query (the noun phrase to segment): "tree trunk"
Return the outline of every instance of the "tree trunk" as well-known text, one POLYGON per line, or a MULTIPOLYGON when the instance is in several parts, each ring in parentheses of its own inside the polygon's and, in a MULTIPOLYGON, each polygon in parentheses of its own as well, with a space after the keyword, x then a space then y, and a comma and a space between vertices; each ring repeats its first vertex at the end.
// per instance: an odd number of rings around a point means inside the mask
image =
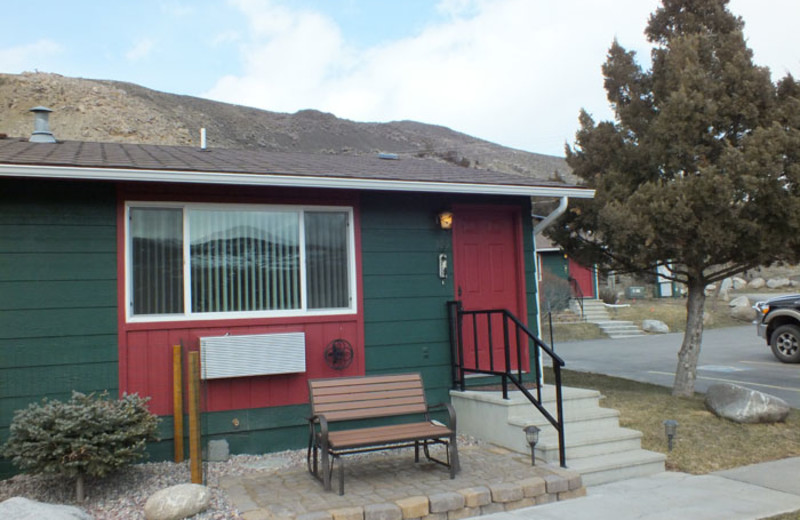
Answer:
POLYGON ((704 305, 705 301, 705 285, 701 280, 690 278, 688 282, 687 313, 686 329, 681 348, 678 355, 678 362, 676 370, 672 394, 673 396, 689 397, 694 394, 697 367, 702 341, 704 305))
POLYGON ((76 496, 77 502, 81 504, 84 502, 85 498, 84 482, 84 478, 83 474, 78 473, 76 480, 76 496))

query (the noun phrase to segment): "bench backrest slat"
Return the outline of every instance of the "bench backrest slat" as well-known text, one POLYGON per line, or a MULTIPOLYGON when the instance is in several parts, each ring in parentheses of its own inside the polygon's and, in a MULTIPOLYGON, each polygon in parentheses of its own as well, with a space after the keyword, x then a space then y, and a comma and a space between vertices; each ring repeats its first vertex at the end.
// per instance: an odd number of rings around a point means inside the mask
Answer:
POLYGON ((309 391, 313 415, 324 414, 327 420, 331 422, 346 420, 423 413, 427 411, 423 384, 419 374, 401 374, 388 376, 371 376, 315 380, 309 380, 309 391))

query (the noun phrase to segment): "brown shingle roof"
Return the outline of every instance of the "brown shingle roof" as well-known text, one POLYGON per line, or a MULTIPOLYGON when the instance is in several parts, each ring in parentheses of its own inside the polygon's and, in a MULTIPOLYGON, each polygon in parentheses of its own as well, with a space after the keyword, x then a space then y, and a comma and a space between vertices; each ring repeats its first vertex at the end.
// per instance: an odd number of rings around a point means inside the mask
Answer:
POLYGON ((405 157, 395 160, 382 159, 377 156, 355 156, 245 150, 215 149, 201 150, 195 147, 67 141, 52 144, 32 143, 22 139, 0 139, 0 175, 11 176, 16 167, 47 167, 79 169, 87 172, 110 169, 128 170, 134 180, 137 172, 178 172, 202 174, 234 174, 272 176, 291 178, 304 177, 351 180, 427 183, 446 183, 475 185, 556 188, 578 188, 565 184, 483 170, 461 167, 432 160, 405 157))

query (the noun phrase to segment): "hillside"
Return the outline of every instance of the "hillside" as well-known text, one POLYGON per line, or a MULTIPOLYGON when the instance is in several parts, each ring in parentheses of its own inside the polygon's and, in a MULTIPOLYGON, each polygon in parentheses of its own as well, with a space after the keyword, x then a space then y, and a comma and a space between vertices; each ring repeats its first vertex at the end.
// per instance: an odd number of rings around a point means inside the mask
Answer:
POLYGON ((200 128, 206 128, 209 147, 236 148, 262 148, 270 150, 341 154, 357 154, 387 152, 431 157, 473 167, 575 184, 575 179, 563 158, 531 153, 504 147, 438 126, 409 121, 382 123, 362 123, 338 118, 334 115, 314 110, 305 110, 292 114, 273 112, 186 96, 160 92, 130 83, 76 78, 37 72, 17 75, 0 73, 0 132, 12 137, 28 137, 33 129, 33 119, 28 109, 41 105, 52 109, 51 127, 57 139, 108 142, 124 142, 175 145, 199 145, 200 128))

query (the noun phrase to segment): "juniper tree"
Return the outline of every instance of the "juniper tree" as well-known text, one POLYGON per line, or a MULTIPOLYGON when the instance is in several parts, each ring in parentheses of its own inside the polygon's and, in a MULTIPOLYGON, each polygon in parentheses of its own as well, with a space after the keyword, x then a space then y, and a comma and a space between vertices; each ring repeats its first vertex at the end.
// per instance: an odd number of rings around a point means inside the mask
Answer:
POLYGON ((645 33, 651 45, 651 68, 644 70, 635 54, 613 41, 603 66, 604 86, 616 120, 596 122, 583 110, 574 145, 566 147, 567 160, 577 175, 597 191, 593 201, 577 201, 551 234, 573 257, 619 272, 653 272, 658 265, 670 267, 669 277, 687 286, 687 327, 678 356, 673 395, 693 395, 702 337, 706 286, 747 269, 780 261, 796 261, 800 246, 800 85, 789 74, 774 85, 768 68, 756 66, 743 34, 744 21, 727 10, 728 0, 666 0, 650 17, 645 33))

